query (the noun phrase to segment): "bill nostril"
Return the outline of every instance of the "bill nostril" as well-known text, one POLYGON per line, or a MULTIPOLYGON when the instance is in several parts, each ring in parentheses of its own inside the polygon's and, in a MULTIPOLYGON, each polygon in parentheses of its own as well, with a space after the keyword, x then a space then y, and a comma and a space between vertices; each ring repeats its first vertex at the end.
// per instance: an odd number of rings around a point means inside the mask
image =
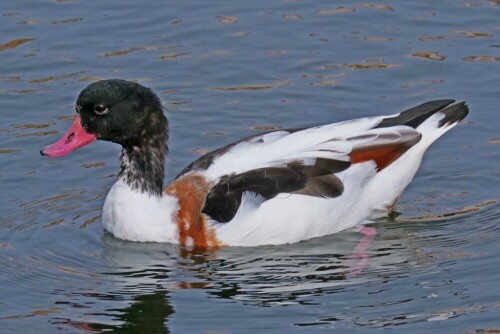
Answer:
POLYGON ((73 132, 69 134, 65 142, 65 144, 69 144, 73 139, 75 137, 75 133, 73 132))

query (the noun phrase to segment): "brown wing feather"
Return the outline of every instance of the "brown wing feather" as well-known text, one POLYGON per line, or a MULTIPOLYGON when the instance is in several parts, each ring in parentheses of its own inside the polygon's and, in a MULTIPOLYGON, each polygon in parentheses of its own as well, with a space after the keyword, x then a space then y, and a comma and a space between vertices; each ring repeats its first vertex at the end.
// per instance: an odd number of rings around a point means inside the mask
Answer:
POLYGON ((401 133, 398 140, 393 142, 389 142, 385 141, 390 138, 393 134, 379 136, 376 140, 365 145, 355 146, 349 155, 353 164, 369 161, 373 161, 376 163, 378 171, 382 170, 398 159, 402 155, 410 148, 421 140, 422 135, 415 131, 405 133, 401 133))

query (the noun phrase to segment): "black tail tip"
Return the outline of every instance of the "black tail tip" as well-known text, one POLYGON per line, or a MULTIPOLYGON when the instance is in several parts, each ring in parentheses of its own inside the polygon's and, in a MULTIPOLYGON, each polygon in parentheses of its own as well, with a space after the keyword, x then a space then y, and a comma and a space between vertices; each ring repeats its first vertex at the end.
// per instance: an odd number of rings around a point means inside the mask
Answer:
POLYGON ((455 123, 459 122, 465 118, 469 114, 469 109, 465 101, 463 101, 450 106, 439 112, 445 115, 439 122, 439 127, 448 126, 455 123))

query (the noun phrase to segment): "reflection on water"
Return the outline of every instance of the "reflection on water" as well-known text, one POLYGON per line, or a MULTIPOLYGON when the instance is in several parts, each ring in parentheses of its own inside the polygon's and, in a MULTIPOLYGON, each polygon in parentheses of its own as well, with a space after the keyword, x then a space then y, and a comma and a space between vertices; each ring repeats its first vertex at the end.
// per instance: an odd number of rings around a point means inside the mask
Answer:
MULTIPOLYGON (((278 313, 273 325, 279 327, 291 323, 298 327, 351 326, 371 328, 442 321, 458 317, 498 312, 499 304, 489 301, 473 306, 450 306, 446 303, 453 295, 467 301, 474 295, 475 275, 467 267, 470 260, 479 272, 496 263, 492 252, 483 252, 496 246, 495 233, 500 232, 498 221, 499 208, 497 203, 484 206, 478 211, 471 211, 434 220, 425 217, 410 224, 384 219, 375 224, 379 234, 369 239, 357 232, 347 232, 290 245, 257 247, 253 248, 229 247, 211 251, 185 248, 167 244, 125 242, 105 234, 98 240, 88 240, 84 249, 72 248, 58 254, 58 244, 46 245, 32 241, 26 248, 16 249, 5 243, 0 265, 0 277, 9 277, 9 273, 18 273, 13 281, 0 281, 21 290, 32 289, 56 280, 62 283, 49 288, 50 299, 42 309, 36 303, 29 313, 10 310, 0 320, 13 323, 32 318, 46 318, 56 328, 95 332, 105 331, 131 333, 137 332, 168 333, 178 317, 195 320, 190 329, 195 332, 209 330, 229 330, 237 328, 232 322, 223 325, 215 319, 205 318, 203 322, 195 321, 207 308, 219 312, 235 312, 235 316, 263 307, 288 307, 296 312, 297 308, 308 307, 312 310, 293 319, 278 313), (475 213, 474 226, 470 226, 471 213, 475 213), (419 302, 430 299, 431 304, 419 302)), ((62 199, 71 202, 71 194, 64 194, 55 199, 63 202, 48 208, 58 211, 67 209, 62 199)), ((54 198, 26 203, 24 207, 33 209, 43 202, 54 202, 54 198)))
MULTIPOLYGON (((234 300, 251 306, 307 305, 315 303, 313 298, 338 293, 345 293, 370 280, 372 285, 381 284, 383 275, 398 272, 402 274, 409 268, 407 261, 412 251, 402 245, 402 240, 393 235, 387 240, 375 240, 366 255, 370 260, 365 268, 349 278, 345 278, 353 262, 360 261, 351 254, 361 237, 356 233, 346 233, 341 235, 318 239, 296 245, 259 247, 255 248, 228 248, 212 251, 181 249, 174 245, 142 244, 120 241, 107 234, 102 237, 103 247, 102 256, 108 267, 100 276, 105 286, 104 292, 82 293, 85 299, 94 298, 100 301, 113 300, 124 298, 128 301, 124 309, 106 309, 103 313, 113 319, 114 326, 99 322, 99 314, 94 318, 94 310, 82 309, 81 317, 88 319, 86 322, 56 318, 53 323, 70 325, 80 329, 118 329, 155 330, 162 333, 162 323, 168 323, 168 317, 175 312, 171 302, 178 296, 172 295, 181 290, 203 290, 212 298, 234 300), (147 319, 141 316, 140 312, 147 312, 147 319)), ((425 261, 418 261, 420 267, 425 261)), ((168 333, 168 324, 164 330, 168 333)))
POLYGON ((59 328, 70 327, 87 332, 127 333, 170 333, 167 322, 168 318, 174 311, 169 304, 169 299, 166 291, 149 294, 145 294, 136 296, 127 308, 119 310, 106 314, 115 318, 114 323, 102 323, 56 318, 51 322, 59 328))
MULTIPOLYGON (((410 226, 385 220, 376 224, 379 234, 371 241, 364 254, 367 261, 355 254, 355 250, 363 236, 353 231, 291 245, 245 248, 231 247, 213 251, 181 249, 174 245, 122 242, 107 234, 102 237, 102 252, 99 256, 104 260, 106 269, 95 276, 94 284, 78 292, 58 290, 53 293, 61 296, 52 309, 57 311, 58 305, 69 305, 74 308, 72 318, 64 318, 54 310, 52 323, 90 331, 103 329, 128 332, 140 331, 169 333, 169 323, 177 316, 192 317, 188 314, 179 314, 175 307, 179 300, 185 298, 193 315, 207 307, 224 307, 224 299, 251 307, 284 307, 325 306, 334 301, 338 307, 330 308, 327 314, 311 314, 304 318, 291 320, 297 326, 320 326, 342 323, 363 327, 379 327, 446 320, 472 313, 485 312, 497 312, 500 304, 491 302, 480 305, 446 308, 440 300, 451 294, 467 299, 472 296, 464 282, 455 282, 447 272, 453 271, 454 262, 461 259, 480 258, 478 253, 458 249, 463 247, 471 249, 491 245, 496 242, 483 233, 492 230, 489 221, 498 211, 498 207, 483 210, 480 220, 487 226, 472 230, 463 224, 471 216, 465 216, 458 221, 424 221, 410 226), (420 298, 435 300, 431 305, 415 306, 420 298), (198 293, 184 293, 180 291, 202 291, 208 298, 197 298, 198 293), (364 266, 353 275, 351 269, 362 261, 364 266), (351 299, 353 308, 344 307, 346 297, 351 299), (458 232, 451 236, 448 231, 459 228, 458 232), (124 307, 117 307, 116 301, 121 301, 124 307), (96 313, 96 304, 103 309, 96 313), (445 246, 446 251, 435 251, 445 246), (407 279, 414 284, 403 283, 407 279)), ((221 324, 208 321, 203 329, 219 329, 221 324)), ((467 281, 469 275, 460 276, 462 281, 467 281)))
POLYGON ((336 1, 203 2, 197 1, 166 4, 160 1, 106 1, 87 6, 84 1, 0 1, 0 232, 0 332, 81 332, 166 333, 309 332, 331 328, 344 333, 382 328, 414 333, 430 332, 483 333, 500 329, 498 290, 500 271, 498 265, 500 235, 498 122, 499 2, 490 0, 427 2, 408 1, 371 3, 336 1), (244 248, 225 248, 210 252, 167 245, 126 243, 103 234, 100 218, 104 197, 117 175, 119 147, 99 142, 61 160, 40 158, 38 150, 58 137, 71 120, 77 93, 91 81, 115 77, 138 81, 158 91, 170 117, 171 145, 166 177, 170 178, 199 155, 238 139, 262 131, 339 121, 363 116, 387 114, 431 99, 452 98, 469 101, 471 115, 430 149, 417 176, 395 209, 402 213, 376 223, 378 234, 372 238, 350 231, 291 245, 244 248))

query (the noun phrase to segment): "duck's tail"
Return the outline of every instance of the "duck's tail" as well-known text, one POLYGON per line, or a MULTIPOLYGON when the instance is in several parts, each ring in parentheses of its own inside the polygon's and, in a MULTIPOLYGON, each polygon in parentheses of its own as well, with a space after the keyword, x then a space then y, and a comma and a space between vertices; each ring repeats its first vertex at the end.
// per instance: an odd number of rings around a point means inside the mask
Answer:
POLYGON ((451 105, 456 100, 449 99, 439 100, 430 101, 404 111, 395 116, 389 117, 382 120, 375 128, 391 127, 389 126, 404 125, 417 129, 425 122, 429 120, 434 115, 438 114, 445 115, 440 117, 442 119, 438 125, 438 127, 447 126, 458 122, 467 116, 469 110, 467 105, 463 102, 451 105))
POLYGON ((465 102, 453 104, 454 100, 440 100, 426 103, 385 119, 377 127, 385 127, 405 125, 413 128, 421 134, 421 139, 416 143, 403 155, 386 168, 380 171, 372 183, 367 196, 370 198, 377 194, 374 198, 380 200, 374 202, 373 206, 374 210, 372 217, 380 216, 380 213, 385 211, 391 208, 394 202, 401 194, 412 179, 417 171, 426 150, 433 142, 456 125, 460 121, 465 118, 468 113, 468 108, 465 102))
POLYGON ((429 117, 416 128, 422 135, 422 147, 427 147, 445 133, 451 129, 467 116, 469 110, 465 102, 460 102, 447 107, 435 113, 429 117))
POLYGON ((383 119, 375 128, 380 128, 401 125, 405 125, 414 128, 422 134, 422 140, 427 145, 420 145, 427 147, 438 138, 453 127, 467 116, 469 109, 465 102, 453 104, 455 100, 448 99, 440 100, 430 101, 417 106, 390 117, 383 119))
POLYGON ((469 113, 469 109, 465 102, 461 102, 456 104, 455 104, 448 107, 443 110, 439 111, 437 115, 442 114, 445 116, 440 119, 438 125, 439 128, 453 126, 457 123, 464 119, 469 113))

